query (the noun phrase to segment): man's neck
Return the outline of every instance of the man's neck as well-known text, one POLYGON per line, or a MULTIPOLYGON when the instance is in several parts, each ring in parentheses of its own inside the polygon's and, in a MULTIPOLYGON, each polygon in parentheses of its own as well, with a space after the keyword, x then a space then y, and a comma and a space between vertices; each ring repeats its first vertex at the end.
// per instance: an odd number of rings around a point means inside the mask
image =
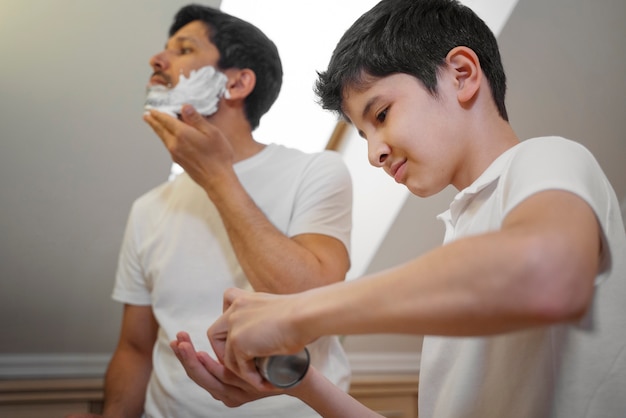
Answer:
POLYGON ((233 149, 234 157, 234 162, 238 162, 247 159, 260 152, 267 145, 257 142, 254 138, 248 122, 243 116, 235 115, 218 116, 216 113, 215 117, 210 117, 209 121, 215 125, 226 137, 229 141, 233 149))

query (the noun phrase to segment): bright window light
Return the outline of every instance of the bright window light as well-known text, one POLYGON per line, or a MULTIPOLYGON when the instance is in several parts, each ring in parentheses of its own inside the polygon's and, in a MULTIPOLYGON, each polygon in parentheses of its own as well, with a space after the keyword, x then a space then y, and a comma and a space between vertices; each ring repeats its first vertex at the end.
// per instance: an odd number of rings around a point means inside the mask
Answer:
POLYGON ((250 22, 257 26, 276 43, 281 57, 284 73, 283 86, 279 97, 274 105, 262 119, 260 126, 254 133, 255 139, 264 143, 277 143, 310 152, 323 150, 336 124, 336 117, 330 112, 324 110, 317 104, 313 88, 314 83, 317 78, 317 71, 325 70, 335 46, 345 31, 357 18, 376 4, 379 0, 304 0, 300 1, 286 0, 221 0, 221 10, 250 22))

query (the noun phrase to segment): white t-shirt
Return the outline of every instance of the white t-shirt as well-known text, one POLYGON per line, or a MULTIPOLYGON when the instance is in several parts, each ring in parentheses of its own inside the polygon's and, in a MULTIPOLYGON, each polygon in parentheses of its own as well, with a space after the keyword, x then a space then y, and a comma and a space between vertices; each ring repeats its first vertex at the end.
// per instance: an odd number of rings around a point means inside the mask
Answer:
POLYGON ((446 223, 445 243, 464 237, 500 229, 504 217, 517 205, 532 194, 549 189, 567 190, 579 196, 589 204, 596 214, 604 235, 602 270, 597 278, 593 304, 585 318, 578 323, 557 325, 487 337, 465 338, 425 337, 421 360, 419 408, 421 418, 577 418, 626 417, 626 236, 618 202, 612 188, 595 159, 582 145, 562 138, 547 137, 526 140, 503 154, 469 187, 457 194, 448 211, 438 216, 446 223))
MULTIPOLYGON (((113 299, 133 305, 151 305, 160 327, 153 353, 154 368, 148 387, 144 416, 161 418, 210 417, 317 417, 314 411, 297 399, 284 395, 266 398, 233 409, 223 405, 189 378, 169 346, 178 331, 188 331, 196 348, 214 354, 206 335, 207 328, 222 314, 223 292, 230 287, 252 289, 237 260, 218 212, 204 191, 185 173, 139 197, 132 207, 121 251, 113 299)), ((253 200, 275 226, 289 237, 307 233, 325 234, 339 239, 349 251, 351 229, 352 187, 350 175, 340 155, 330 151, 314 154, 308 154, 278 145, 269 145, 258 154, 235 165, 236 173, 253 200)), ((313 365, 339 386, 347 390, 350 378, 349 364, 337 337, 327 337, 309 345, 313 365)))

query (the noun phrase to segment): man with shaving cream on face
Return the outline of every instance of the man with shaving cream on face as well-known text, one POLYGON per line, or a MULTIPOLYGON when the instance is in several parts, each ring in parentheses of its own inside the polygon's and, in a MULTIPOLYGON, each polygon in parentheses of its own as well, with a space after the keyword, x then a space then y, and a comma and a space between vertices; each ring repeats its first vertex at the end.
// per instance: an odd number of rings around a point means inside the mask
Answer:
MULTIPOLYGON (((153 71, 148 87, 144 118, 165 145, 174 160, 185 172, 138 198, 132 206, 120 254, 113 298, 124 304, 120 339, 105 376, 104 417, 221 417, 319 417, 301 401, 279 391, 261 392, 228 371, 214 354, 206 334, 207 326, 221 316, 223 291, 231 287, 280 294, 293 293, 344 280, 349 267, 349 243, 351 227, 352 189, 349 173, 340 155, 331 151, 309 154, 275 144, 265 145, 256 141, 252 133, 278 96, 282 80, 282 69, 276 46, 255 26, 209 7, 194 5, 183 7, 175 17, 165 49, 149 60, 153 71), (207 352, 208 381, 202 388, 190 379, 169 344, 174 341, 192 343, 197 350, 207 352)), ((310 345, 311 365, 347 391, 350 375, 347 359, 336 337, 323 338, 310 345)))

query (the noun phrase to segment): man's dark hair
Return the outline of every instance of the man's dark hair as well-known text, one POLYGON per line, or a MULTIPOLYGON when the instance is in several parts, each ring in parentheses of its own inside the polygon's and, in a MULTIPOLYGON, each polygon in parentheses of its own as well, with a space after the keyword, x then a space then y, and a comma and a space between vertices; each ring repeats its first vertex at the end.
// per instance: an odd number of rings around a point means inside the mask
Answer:
POLYGON ((256 84, 253 91, 245 100, 245 113, 253 131, 260 124, 260 118, 268 111, 275 101, 280 91, 283 73, 281 61, 275 44, 259 29, 250 23, 216 9, 206 6, 194 4, 190 4, 179 10, 169 31, 169 37, 173 36, 180 28, 193 21, 200 21, 204 23, 207 29, 209 39, 218 49, 220 56, 217 66, 222 70, 231 68, 250 69, 256 74, 256 84))
POLYGON ((345 118, 343 108, 343 93, 347 87, 358 88, 365 86, 368 79, 384 77, 396 73, 405 73, 416 77, 433 96, 437 95, 437 71, 444 65, 447 54, 458 45, 471 48, 476 54, 490 87, 493 99, 502 118, 508 120, 505 104, 506 79, 496 39, 492 31, 471 9, 454 0, 383 0, 357 20, 345 33, 334 50, 327 71, 318 73, 319 77, 315 86, 315 91, 323 108, 334 111, 345 118))

